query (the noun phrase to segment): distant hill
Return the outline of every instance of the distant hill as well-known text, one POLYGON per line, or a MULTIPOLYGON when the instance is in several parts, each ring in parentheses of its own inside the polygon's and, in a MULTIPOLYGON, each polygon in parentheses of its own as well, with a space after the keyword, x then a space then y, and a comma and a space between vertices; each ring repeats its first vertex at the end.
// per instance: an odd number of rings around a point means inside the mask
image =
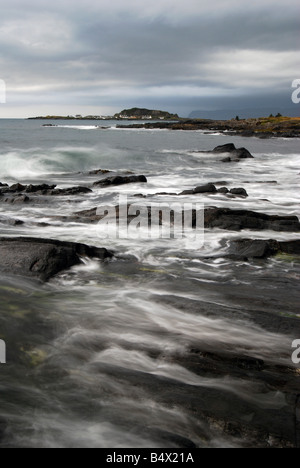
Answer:
POLYGON ((133 108, 131 109, 125 109, 119 113, 115 114, 114 118, 119 119, 145 120, 157 119, 158 120, 178 120, 179 118, 177 114, 170 114, 169 112, 157 110, 151 110, 143 108, 133 108))
POLYGON ((242 119, 257 118, 269 116, 271 114, 276 115, 279 113, 286 116, 293 117, 300 117, 299 106, 295 106, 287 108, 277 108, 273 107, 257 108, 231 109, 222 109, 211 111, 205 110, 201 110, 193 111, 189 116, 189 118, 194 119, 200 118, 201 119, 224 120, 229 120, 238 116, 242 119))

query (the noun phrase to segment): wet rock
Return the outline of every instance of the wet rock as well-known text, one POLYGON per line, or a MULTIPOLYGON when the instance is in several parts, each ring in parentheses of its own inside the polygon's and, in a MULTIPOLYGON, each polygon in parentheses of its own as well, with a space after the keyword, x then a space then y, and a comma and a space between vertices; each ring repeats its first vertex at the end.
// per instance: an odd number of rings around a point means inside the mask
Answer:
POLYGON ((101 217, 98 215, 97 214, 97 207, 87 210, 85 210, 74 213, 74 216, 72 220, 86 222, 96 222, 100 221, 101 217))
POLYGON ((22 276, 35 278, 43 281, 47 281, 58 273, 73 266, 81 263, 80 257, 89 257, 104 260, 113 256, 113 254, 105 249, 98 248, 76 243, 45 239, 25 238, 0 238, 0 271, 5 273, 22 276))
POLYGON ((46 195, 56 195, 63 196, 76 195, 92 193, 92 190, 86 187, 82 187, 78 186, 80 187, 72 187, 64 189, 58 189, 47 191, 46 195))
POLYGON ((232 143, 228 143, 230 144, 226 144, 215 147, 213 151, 215 153, 230 153, 236 150, 236 148, 234 144, 232 143))
POLYGON ((184 195, 191 195, 209 193, 216 193, 217 191, 217 190, 214 184, 210 183, 207 184, 202 186, 199 186, 194 189, 190 190, 186 190, 180 193, 179 196, 184 195))
POLYGON ((229 182, 227 181, 216 181, 218 182, 214 182, 212 183, 216 186, 224 186, 229 185, 229 182))
POLYGON ((69 195, 73 195, 90 193, 93 191, 86 187, 72 187, 64 189, 56 189, 56 185, 49 185, 45 184, 37 185, 24 185, 17 183, 8 188, 2 188, 1 193, 28 193, 38 195, 47 195, 45 196, 58 195, 62 196, 69 195))
POLYGON ((21 192, 25 191, 26 188, 27 187, 19 183, 16 183, 9 187, 6 191, 9 192, 14 193, 21 192))
POLYGON ((106 174, 110 173, 112 171, 108 170, 98 169, 99 170, 94 170, 89 172, 89 175, 93 175, 106 174))
POLYGON ((222 187, 216 191, 218 191, 218 193, 222 193, 225 194, 229 193, 229 189, 226 187, 222 187))
POLYGON ((28 203, 30 200, 28 196, 26 195, 19 195, 21 196, 17 196, 10 198, 3 199, 5 203, 18 204, 28 203))
POLYGON ((282 252, 291 255, 300 255, 300 240, 293 240, 295 241, 290 241, 280 242, 280 248, 282 252))
POLYGON ((243 259, 247 260, 250 258, 266 258, 270 256, 274 255, 280 250, 280 246, 278 242, 273 240, 262 240, 240 239, 242 240, 231 241, 229 251, 229 256, 236 259, 243 259))
MULTIPOLYGON (((213 153, 218 153, 222 154, 225 153, 229 153, 236 159, 240 159, 253 158, 253 157, 249 151, 245 148, 236 148, 234 144, 230 143, 232 144, 227 144, 216 147, 212 152, 213 153)), ((227 158, 225 159, 230 159, 230 161, 224 160, 221 161, 225 162, 229 162, 233 159, 231 158, 227 158)))
POLYGON ((120 176, 110 177, 96 182, 92 185, 99 187, 115 186, 133 183, 147 183, 147 179, 144 175, 136 176, 132 175, 134 176, 122 177, 124 176, 120 176))
POLYGON ((253 258, 266 258, 275 255, 279 253, 285 253, 295 255, 300 255, 300 240, 291 241, 285 242, 279 242, 275 240, 263 240, 241 239, 239 240, 231 241, 229 249, 229 257, 236 259, 245 259, 247 260, 253 258))
MULTIPOLYGON (((244 210, 233 210, 225 208, 206 208, 204 214, 205 228, 217 228, 229 230, 239 231, 243 229, 266 230, 270 230, 286 232, 300 232, 300 224, 298 218, 295 216, 272 216, 260 213, 244 210)), ((91 222, 97 222, 104 217, 100 215, 101 211, 96 207, 89 210, 80 211, 75 213, 71 218, 67 218, 66 221, 91 222)), ((196 226, 196 210, 193 210, 193 225, 196 226)), ((118 219, 120 206, 115 206, 117 220, 118 219)), ((150 204, 147 208, 149 215, 149 219, 151 219, 151 208, 150 204)), ((171 221, 173 221, 173 214, 171 211, 171 221)), ((129 204, 127 208, 128 210, 131 205, 129 204)), ((133 215, 130 219, 134 219, 133 215)))
POLYGON ((27 193, 33 193, 46 191, 50 190, 54 190, 56 187, 56 185, 51 185, 51 186, 46 184, 42 184, 40 185, 30 185, 26 186, 25 190, 23 190, 27 193))
POLYGON ((23 225, 24 223, 24 222, 18 219, 15 219, 3 216, 0 216, 0 223, 6 225, 12 226, 16 226, 23 225))
POLYGON ((216 228, 234 230, 238 231, 243 229, 268 230, 287 232, 300 232, 300 226, 299 219, 295 216, 284 216, 270 215, 244 210, 233 210, 225 208, 210 208, 205 210, 205 228, 216 228))
POLYGON ((199 186, 194 189, 194 194, 205 193, 216 193, 217 191, 217 190, 214 184, 210 183, 203 186, 199 186))
POLYGON ((192 195, 194 195, 194 190, 192 189, 190 190, 185 190, 179 194, 179 196, 192 195))
POLYGON ((230 193, 236 195, 246 197, 248 197, 248 195, 247 191, 243 188, 234 188, 230 190, 230 193))
POLYGON ((228 163, 232 162, 232 159, 229 157, 225 157, 227 158, 224 158, 220 161, 224 163, 228 163))

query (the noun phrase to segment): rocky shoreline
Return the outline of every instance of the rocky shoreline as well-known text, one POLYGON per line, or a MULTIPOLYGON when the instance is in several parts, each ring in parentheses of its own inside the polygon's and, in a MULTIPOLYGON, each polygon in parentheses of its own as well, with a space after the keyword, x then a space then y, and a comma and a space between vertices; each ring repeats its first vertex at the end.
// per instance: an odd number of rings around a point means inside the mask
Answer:
MULTIPOLYGON (((67 243, 47 239, 7 238, 0 238, 0 271, 37 278, 46 281, 60 272, 80 263, 80 256, 95 257, 102 260, 111 258, 113 254, 105 249, 101 250, 81 244, 67 243)), ((116 188, 121 185, 134 184, 147 184, 147 178, 143 175, 126 174, 109 176, 109 170, 99 170, 90 171, 89 175, 96 177, 101 176, 101 179, 91 183, 89 187, 81 186, 57 189, 55 185, 44 184, 36 185, 25 185, 18 183, 9 186, 0 182, 0 203, 6 203, 14 205, 25 204, 48 204, 52 197, 84 197, 93 193, 93 189, 116 188)), ((204 229, 221 229, 225 231, 241 231, 245 229, 260 231, 288 232, 296 234, 300 232, 300 223, 297 216, 290 216, 270 215, 242 209, 237 210, 212 206, 204 209, 204 229)), ((263 258, 280 253, 299 255, 299 239, 295 238, 294 242, 279 243, 275 240, 245 240, 237 241, 229 246, 228 252, 223 254, 233 260, 263 258)), ((146 200, 167 195, 182 197, 187 196, 200 197, 204 195, 213 196, 217 194, 224 196, 224 200, 230 202, 233 198, 246 199, 248 194, 244 187, 230 188, 223 186, 226 182, 222 181, 204 185, 177 193, 158 193, 154 195, 134 194, 134 198, 146 200), (218 190, 217 185, 222 185, 218 190)), ((216 155, 220 155, 222 162, 238 162, 254 156, 245 148, 236 148, 234 144, 225 144, 205 153, 216 155)), ((64 223, 74 223, 89 224, 97 223, 105 217, 97 213, 101 206, 73 213, 68 216, 53 216, 53 222, 58 220, 64 223)), ((0 216, 0 223, 12 226, 19 226, 25 223, 21 220, 4 216, 0 216)), ((149 227, 151 224, 151 209, 150 204, 147 208, 149 227)), ((119 219, 120 206, 114 206, 117 221, 119 219)), ((193 210, 193 227, 196 226, 197 212, 193 210)), ((128 215, 128 224, 136 217, 128 215)), ((50 225, 46 223, 36 223, 41 227, 50 225)), ((174 213, 171 212, 171 221, 174 222, 174 213)), ((127 207, 128 214, 131 203, 127 207)), ((160 213, 160 225, 162 220, 160 213)))
MULTIPOLYGON (((142 371, 137 372, 103 363, 92 364, 93 371, 114 379, 126 387, 129 383, 163 405, 179 407, 202 423, 203 442, 209 433, 223 434, 239 441, 242 446, 271 447, 299 447, 300 441, 299 396, 299 368, 258 358, 245 348, 243 354, 233 346, 215 350, 210 344, 190 341, 184 354, 179 351, 164 357, 164 362, 183 367, 201 378, 221 380, 231 379, 253 385, 263 402, 243 398, 217 385, 213 387, 189 385, 161 376, 154 376, 142 371), (264 394, 268 391, 274 395, 274 401, 264 404, 264 394)), ((240 262, 245 271, 255 269, 257 262, 268 262, 268 258, 279 257, 298 263, 300 259, 300 223, 297 216, 272 215, 241 208, 219 207, 212 203, 204 212, 204 228, 210 232, 217 230, 224 231, 221 249, 211 257, 203 257, 203 260, 227 260, 234 267, 240 262), (277 240, 276 233, 289 233, 289 240, 277 240), (257 234, 245 239, 244 229, 257 234), (229 236, 228 232, 236 232, 236 237, 229 236), (259 233, 263 238, 252 238, 259 233), (270 230, 274 233, 270 239, 270 230)), ((20 236, 0 237, 0 273, 8 277, 21 277, 45 283, 90 258, 118 273, 123 260, 119 252, 75 242, 65 242, 52 239, 20 236)), ((117 193, 120 185, 138 184, 142 188, 147 188, 149 176, 121 173, 117 174, 100 169, 88 172, 91 182, 85 186, 78 186, 59 189, 53 184, 28 184, 16 183, 10 186, 0 182, 0 202, 12 208, 21 204, 36 206, 51 204, 54 199, 58 203, 62 200, 88 200, 95 192, 110 188, 117 193)), ((235 286, 230 283, 219 283, 220 290, 227 296, 234 297, 233 305, 226 307, 225 314, 237 322, 244 321, 261 327, 268 332, 285 334, 288 341, 299 328, 299 318, 288 314, 272 314, 272 301, 276 301, 276 291, 256 291, 253 298, 253 308, 249 303, 253 287, 245 281, 235 286)), ((242 204, 250 194, 242 187, 232 187, 226 181, 208 182, 188 190, 178 189, 178 193, 137 194, 133 192, 132 196, 146 203, 151 224, 151 202, 155 197, 170 196, 200 198, 207 195, 213 202, 216 195, 229 202, 238 198, 242 204)), ((194 301, 190 298, 182 299, 163 295, 158 299, 161 303, 183 311, 188 310, 208 318, 219 318, 220 306, 217 302, 194 301)), ((98 208, 91 204, 90 208, 64 215, 49 216, 49 223, 37 223, 41 229, 53 222, 84 224, 96 224, 104 217, 98 213, 98 208)), ((221 162, 241 165, 245 159, 253 159, 252 154, 245 148, 237 148, 232 144, 215 148, 210 152, 214 157, 219 156, 221 162)), ((195 447, 193 441, 175 435, 163 434, 167 441, 181 447, 195 447)), ((0 224, 10 225, 12 231, 25 222, 9 215, 0 215, 0 224)), ((158 355, 154 346, 147 351, 152 358, 158 355)), ((115 204, 117 220, 121 208, 115 204)), ((127 263, 134 267, 134 260, 126 259, 127 263)), ((1 423, 5 434, 6 420, 1 423)), ((194 209, 193 222, 195 227, 196 213, 194 209)), ((128 223, 134 218, 128 215, 128 223)), ((208 283, 207 288, 216 288, 208 283)))
POLYGON ((176 122, 153 122, 142 124, 134 124, 118 126, 116 128, 156 129, 194 131, 200 130, 209 132, 219 132, 228 135, 238 135, 244 137, 272 138, 300 138, 300 118, 278 117, 270 117, 266 118, 238 120, 233 119, 228 121, 222 120, 193 119, 183 120, 176 122))

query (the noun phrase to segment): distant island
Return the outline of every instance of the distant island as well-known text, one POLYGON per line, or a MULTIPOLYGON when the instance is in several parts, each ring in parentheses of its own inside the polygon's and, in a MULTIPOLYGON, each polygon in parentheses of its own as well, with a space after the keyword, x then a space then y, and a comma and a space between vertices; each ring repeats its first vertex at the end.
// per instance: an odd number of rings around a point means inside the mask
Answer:
POLYGON ((177 114, 172 114, 166 111, 156 110, 151 110, 143 108, 133 108, 131 109, 125 109, 119 113, 118 113, 113 116, 89 115, 87 116, 78 115, 72 116, 71 115, 65 116, 51 115, 35 117, 29 117, 28 121, 29 120, 181 120, 177 114))
POLYGON ((143 108, 133 108, 131 109, 126 109, 119 113, 114 115, 115 120, 116 119, 139 120, 179 120, 179 116, 176 114, 170 114, 169 112, 157 110, 151 110, 143 108))

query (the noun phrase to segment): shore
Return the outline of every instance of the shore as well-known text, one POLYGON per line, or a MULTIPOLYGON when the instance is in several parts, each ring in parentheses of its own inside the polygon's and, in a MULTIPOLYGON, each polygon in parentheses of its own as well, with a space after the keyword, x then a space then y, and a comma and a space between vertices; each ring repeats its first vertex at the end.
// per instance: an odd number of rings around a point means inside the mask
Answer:
POLYGON ((225 120, 189 119, 176 122, 154 122, 152 123, 123 125, 119 128, 135 128, 156 129, 179 130, 191 131, 200 130, 211 132, 218 132, 229 135, 238 135, 244 137, 249 137, 253 136, 261 138, 283 137, 286 138, 300 138, 300 118, 280 117, 269 117, 267 118, 263 118, 239 120, 225 120))

